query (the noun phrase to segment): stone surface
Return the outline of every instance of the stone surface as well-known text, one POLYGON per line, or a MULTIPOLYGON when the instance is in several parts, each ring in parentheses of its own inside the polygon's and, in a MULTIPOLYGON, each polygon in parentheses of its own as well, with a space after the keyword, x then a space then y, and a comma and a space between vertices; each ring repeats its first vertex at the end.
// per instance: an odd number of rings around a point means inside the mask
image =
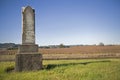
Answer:
POLYGON ((30 54, 31 53, 38 52, 38 45, 20 45, 18 51, 19 54, 22 54, 25 53, 23 54, 28 53, 30 54))
POLYGON ((42 55, 37 53, 31 54, 27 53, 29 54, 25 53, 27 54, 17 54, 16 57, 16 65, 15 70, 19 72, 24 71, 29 71, 34 70, 34 71, 42 69, 42 55))
POLYGON ((22 44, 35 44, 35 10, 33 9, 29 6, 25 7, 23 7, 22 10, 22 24, 23 28, 22 39, 22 44))

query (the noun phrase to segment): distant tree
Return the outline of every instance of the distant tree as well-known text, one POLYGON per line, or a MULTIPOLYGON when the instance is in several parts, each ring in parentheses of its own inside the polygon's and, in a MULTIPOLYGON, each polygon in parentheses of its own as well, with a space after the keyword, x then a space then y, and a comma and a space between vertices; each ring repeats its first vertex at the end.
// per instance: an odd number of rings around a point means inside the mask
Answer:
POLYGON ((59 48, 64 48, 65 47, 62 43, 61 45, 60 43, 59 48))
POLYGON ((104 43, 100 42, 99 45, 100 46, 104 46, 104 43))

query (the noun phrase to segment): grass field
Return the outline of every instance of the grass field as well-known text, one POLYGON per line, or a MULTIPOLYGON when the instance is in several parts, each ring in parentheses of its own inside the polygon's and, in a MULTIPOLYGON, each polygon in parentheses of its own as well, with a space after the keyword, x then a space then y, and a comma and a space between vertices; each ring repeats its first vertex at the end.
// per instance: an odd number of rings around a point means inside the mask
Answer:
POLYGON ((15 71, 11 72, 7 72, 6 73, 7 69, 12 69, 12 67, 14 67, 15 62, 0 62, 0 80, 120 80, 120 59, 87 59, 83 60, 44 60, 43 62, 43 66, 44 66, 43 70, 38 71, 26 72, 13 72, 15 71))
POLYGON ((120 71, 120 46, 77 46, 79 47, 61 48, 57 48, 43 49, 39 49, 39 53, 42 53, 43 57, 43 70, 27 72, 15 72, 13 71, 15 63, 16 62, 13 62, 15 59, 15 55, 17 52, 17 50, 12 50, 0 51, 0 80, 120 80, 120 75, 119 77, 120 71), (79 60, 44 60, 47 59, 59 59, 57 58, 62 59, 81 59, 79 60), (87 59, 88 58, 94 58, 92 59, 87 59), (114 59, 117 57, 119 59, 114 59), (8 61, 9 62, 4 62, 4 61, 8 61), (82 59, 82 58, 86 58, 86 59, 82 59), (93 59, 96 58, 98 59, 93 59), (106 59, 101 59, 104 58, 106 59), (10 62, 11 60, 12 62, 10 62))

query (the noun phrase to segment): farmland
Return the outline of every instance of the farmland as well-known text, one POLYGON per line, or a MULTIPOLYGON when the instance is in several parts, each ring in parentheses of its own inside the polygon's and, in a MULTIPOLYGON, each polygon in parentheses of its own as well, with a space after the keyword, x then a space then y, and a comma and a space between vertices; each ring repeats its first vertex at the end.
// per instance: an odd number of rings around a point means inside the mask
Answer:
MULTIPOLYGON (((43 59, 46 60, 66 59, 84 59, 88 58, 86 59, 97 58, 120 58, 120 46, 75 46, 77 47, 63 48, 51 48, 47 49, 41 48, 43 49, 39 48, 39 54, 40 52, 43 56, 43 59)), ((17 52, 17 50, 3 50, 5 51, 0 51, 0 61, 13 61, 15 59, 15 55, 17 52)))
POLYGON ((105 53, 120 53, 120 46, 118 45, 119 46, 115 45, 117 46, 78 46, 67 48, 59 48, 45 49, 39 49, 39 53, 40 52, 44 54, 62 54, 60 53, 65 54, 91 54, 89 53, 93 54, 96 53, 94 54, 105 53))
POLYGON ((17 52, 17 50, 9 50, 1 51, 0 54, 0 61, 3 61, 1 62, 0 63, 0 80, 120 80, 120 75, 119 77, 120 71, 120 46, 76 46, 78 47, 62 48, 55 48, 43 49, 39 48, 39 53, 42 53, 43 55, 43 69, 39 71, 23 72, 17 73, 19 72, 14 72, 15 62, 14 63, 15 55, 17 52), (58 60, 59 59, 61 60, 58 60), (77 59, 79 60, 76 60, 77 59), (5 62, 6 61, 8 62, 5 62))

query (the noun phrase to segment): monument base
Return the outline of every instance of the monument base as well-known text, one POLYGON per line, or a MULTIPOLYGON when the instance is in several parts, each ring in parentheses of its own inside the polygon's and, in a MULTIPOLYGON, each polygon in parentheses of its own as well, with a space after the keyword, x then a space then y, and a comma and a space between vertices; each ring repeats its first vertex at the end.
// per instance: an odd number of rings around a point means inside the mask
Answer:
POLYGON ((29 53, 29 54, 34 52, 38 52, 38 45, 32 44, 23 44, 19 46, 18 52, 19 54, 24 53, 29 53))
POLYGON ((15 71, 19 71, 17 72, 24 71, 34 71, 42 69, 42 54, 36 53, 31 54, 27 53, 23 53, 23 55, 21 52, 20 54, 16 54, 16 60, 15 71))

